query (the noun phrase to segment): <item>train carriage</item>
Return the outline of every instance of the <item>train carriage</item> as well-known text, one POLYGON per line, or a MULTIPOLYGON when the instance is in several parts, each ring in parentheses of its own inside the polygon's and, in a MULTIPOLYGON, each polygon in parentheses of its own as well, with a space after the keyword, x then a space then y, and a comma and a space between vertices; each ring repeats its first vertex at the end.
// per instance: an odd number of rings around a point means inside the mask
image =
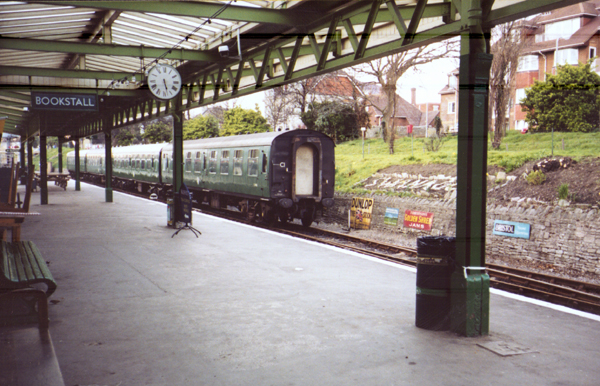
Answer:
MULTIPOLYGON (((236 208, 249 218, 270 221, 277 219, 287 221, 298 217, 306 227, 313 222, 318 212, 333 205, 335 169, 334 160, 334 143, 327 135, 311 130, 282 131, 185 141, 183 147, 183 181, 194 195, 194 199, 216 208, 236 208)), ((157 194, 162 196, 173 187, 173 149, 171 144, 150 145, 138 145, 113 149, 113 186, 125 189, 157 194)), ((97 165, 98 157, 104 158, 104 151, 86 151, 82 165, 83 175, 96 179, 104 172, 103 166, 97 165)), ((68 162, 69 171, 73 171, 74 161, 68 162)), ((73 158, 73 152, 67 158, 73 158)))

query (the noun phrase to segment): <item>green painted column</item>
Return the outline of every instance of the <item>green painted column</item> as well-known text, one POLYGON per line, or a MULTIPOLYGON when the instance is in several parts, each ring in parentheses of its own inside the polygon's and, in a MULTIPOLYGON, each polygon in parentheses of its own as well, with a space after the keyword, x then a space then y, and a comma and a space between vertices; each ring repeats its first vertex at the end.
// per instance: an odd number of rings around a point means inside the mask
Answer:
POLYGON ((76 136, 75 141, 75 191, 81 191, 80 176, 80 138, 76 136))
MULTIPOLYGON (((173 114, 173 188, 175 207, 177 209, 179 204, 176 193, 177 194, 183 183, 183 130, 182 132, 183 124, 183 112, 179 110, 173 114)), ((176 222, 178 221, 177 214, 178 210, 175 210, 175 220, 172 227, 176 227, 176 222)))
POLYGON ((112 175, 113 164, 112 161, 112 134, 111 136, 112 129, 112 120, 108 119, 105 122, 105 132, 104 130, 105 138, 105 202, 113 202, 112 175))
POLYGON ((459 85, 459 118, 457 176, 456 247, 456 268, 452 275, 451 302, 451 331, 464 336, 488 335, 489 331, 489 277, 481 268, 485 266, 487 166, 489 72, 493 56, 486 53, 490 37, 476 25, 471 32, 462 36, 461 47, 459 85))
POLYGON ((58 172, 61 173, 63 172, 63 151, 64 137, 60 136, 57 137, 58 143, 58 172))
POLYGON ((33 163, 33 145, 34 139, 32 135, 28 136, 26 141, 27 151, 27 165, 28 169, 30 168, 34 168, 35 166, 33 163))
POLYGON ((48 178, 47 153, 47 139, 46 135, 39 135, 39 145, 40 167, 40 205, 48 205, 48 187, 47 182, 48 178))

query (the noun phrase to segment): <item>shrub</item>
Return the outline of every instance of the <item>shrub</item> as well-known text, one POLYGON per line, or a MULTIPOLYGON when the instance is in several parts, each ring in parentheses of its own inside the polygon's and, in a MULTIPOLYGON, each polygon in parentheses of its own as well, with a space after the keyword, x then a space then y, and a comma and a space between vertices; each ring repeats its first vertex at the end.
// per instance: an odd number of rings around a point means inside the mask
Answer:
POLYGON ((561 199, 568 199, 569 195, 569 185, 565 183, 566 184, 561 184, 558 189, 558 198, 561 199))
POLYGON ((437 152, 441 147, 443 143, 443 138, 436 136, 426 139, 424 142, 425 147, 427 151, 432 152, 437 152))
POLYGON ((533 185, 541 185, 546 179, 546 175, 540 170, 536 171, 534 171, 528 174, 526 178, 528 184, 533 185))

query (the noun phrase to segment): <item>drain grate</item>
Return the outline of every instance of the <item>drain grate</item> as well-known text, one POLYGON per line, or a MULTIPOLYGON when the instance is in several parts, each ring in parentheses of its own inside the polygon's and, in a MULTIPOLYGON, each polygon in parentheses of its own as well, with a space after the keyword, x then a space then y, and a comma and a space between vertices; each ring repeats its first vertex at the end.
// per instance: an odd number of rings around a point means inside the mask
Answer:
POLYGON ((501 356, 510 356, 526 354, 531 353, 536 353, 540 352, 520 345, 515 343, 511 343, 502 341, 492 341, 494 342, 477 343, 477 345, 488 350, 493 352, 501 356))

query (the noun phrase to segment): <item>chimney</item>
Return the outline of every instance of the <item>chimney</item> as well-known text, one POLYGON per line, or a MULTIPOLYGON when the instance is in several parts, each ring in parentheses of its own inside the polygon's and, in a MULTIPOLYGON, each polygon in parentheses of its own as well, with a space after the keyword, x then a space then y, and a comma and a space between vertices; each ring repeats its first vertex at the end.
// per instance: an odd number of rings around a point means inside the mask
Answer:
POLYGON ((416 88, 411 88, 411 104, 416 106, 416 88))

